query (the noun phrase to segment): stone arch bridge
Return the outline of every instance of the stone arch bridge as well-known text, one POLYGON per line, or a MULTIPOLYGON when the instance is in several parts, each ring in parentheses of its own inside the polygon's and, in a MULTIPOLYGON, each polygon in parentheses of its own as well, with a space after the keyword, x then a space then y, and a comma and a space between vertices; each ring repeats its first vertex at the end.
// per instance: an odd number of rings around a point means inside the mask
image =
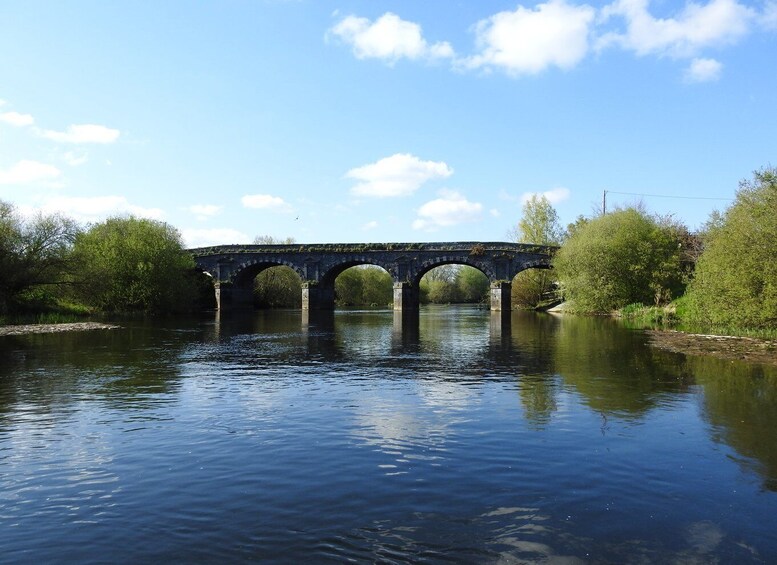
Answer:
POLYGON ((374 265, 384 268, 391 276, 394 283, 394 310, 412 311, 419 307, 419 284, 423 274, 436 267, 449 264, 469 265, 483 272, 489 279, 491 286, 491 309, 509 311, 512 280, 517 273, 530 268, 546 269, 551 267, 551 259, 558 247, 504 242, 453 242, 449 243, 407 243, 248 245, 229 245, 191 249, 198 268, 214 278, 217 305, 220 309, 243 308, 251 306, 253 298, 253 281, 257 274, 270 267, 288 266, 300 276, 302 283, 302 308, 308 310, 334 309, 335 300, 335 280, 339 274, 351 267, 359 265, 374 265))

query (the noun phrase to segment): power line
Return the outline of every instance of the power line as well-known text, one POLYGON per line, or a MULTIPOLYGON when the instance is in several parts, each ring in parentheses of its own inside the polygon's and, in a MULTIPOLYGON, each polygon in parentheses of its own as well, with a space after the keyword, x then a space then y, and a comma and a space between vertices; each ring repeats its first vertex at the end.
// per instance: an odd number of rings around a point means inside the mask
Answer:
POLYGON ((645 194, 637 193, 623 192, 613 191, 607 190, 606 193, 609 194, 614 194, 635 196, 648 197, 668 198, 679 199, 685 199, 708 200, 731 201, 736 200, 732 198, 702 197, 669 195, 645 194))
POLYGON ((663 195, 651 194, 635 193, 604 190, 602 197, 602 210, 603 214, 606 214, 607 206, 607 194, 613 194, 646 197, 678 199, 706 200, 727 201, 733 201, 736 199, 730 198, 708 197, 680 196, 678 195, 663 195))

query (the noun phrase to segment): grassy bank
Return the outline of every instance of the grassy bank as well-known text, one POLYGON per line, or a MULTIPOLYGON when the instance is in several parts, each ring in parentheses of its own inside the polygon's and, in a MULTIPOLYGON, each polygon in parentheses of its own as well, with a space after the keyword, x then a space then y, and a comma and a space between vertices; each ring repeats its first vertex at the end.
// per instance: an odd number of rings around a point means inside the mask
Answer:
POLYGON ((639 303, 631 304, 617 311, 615 315, 623 320, 626 326, 638 329, 648 329, 675 330, 697 334, 759 338, 762 339, 777 339, 777 328, 762 329, 744 328, 724 326, 710 326, 704 327, 691 325, 687 322, 686 309, 686 297, 682 297, 664 306, 649 306, 639 303))
POLYGON ((17 305, 12 312, 0 315, 0 325, 37 324, 54 324, 79 322, 95 314, 93 310, 85 305, 66 301, 54 301, 52 302, 27 302, 17 305))

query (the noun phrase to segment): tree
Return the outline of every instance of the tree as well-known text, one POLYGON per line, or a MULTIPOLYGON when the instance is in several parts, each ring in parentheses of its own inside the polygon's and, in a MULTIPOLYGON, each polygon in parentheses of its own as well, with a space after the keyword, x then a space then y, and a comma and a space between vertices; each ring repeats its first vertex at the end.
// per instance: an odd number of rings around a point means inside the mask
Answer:
POLYGON ((563 230, 560 225, 557 213, 548 199, 543 195, 532 194, 523 206, 521 219, 519 221, 516 232, 516 238, 519 242, 543 245, 558 245, 563 239, 563 230))
MULTIPOLYGON (((544 245, 557 245, 562 241, 563 233, 556 211, 545 196, 533 194, 524 204, 522 215, 515 232, 515 239, 520 242, 544 245)), ((511 300, 514 305, 525 308, 537 308, 552 290, 555 283, 555 274, 551 273, 545 269, 529 269, 518 274, 513 281, 511 300)))
POLYGON ((75 241, 74 254, 78 262, 79 295, 86 303, 105 311, 176 311, 190 309, 196 301, 197 295, 196 273, 193 257, 184 249, 179 231, 164 222, 130 216, 112 218, 93 226, 86 232, 78 235, 75 241))
POLYGON ((459 272, 456 281, 460 298, 463 302, 472 303, 478 303, 488 300, 490 287, 488 277, 481 271, 473 267, 467 266, 463 266, 459 272))
MULTIPOLYGON (((65 284, 70 269, 72 246, 79 229, 74 221, 58 214, 46 215, 40 213, 30 218, 24 218, 19 215, 11 204, 0 201, 0 311, 4 311, 33 292, 37 292, 37 298, 41 298, 40 288, 52 289, 65 284)), ((41 297, 49 300, 52 295, 50 290, 41 297)))
POLYGON ((706 326, 762 329, 777 328, 777 168, 768 168, 754 172, 753 180, 742 180, 734 204, 721 216, 712 217, 708 224, 709 232, 689 290, 689 316, 692 322, 706 326))
POLYGON ((363 282, 362 296, 363 304, 370 306, 379 306, 384 307, 393 303, 393 281, 390 274, 380 267, 369 266, 360 269, 363 282))
POLYGON ((683 280, 679 252, 679 240, 675 230, 661 225, 641 209, 627 208, 593 219, 575 231, 566 241, 554 258, 553 265, 567 298, 573 300, 575 310, 586 312, 608 312, 631 303, 663 303, 683 291, 683 280))
POLYGON ((429 302, 437 304, 447 304, 459 301, 459 294, 457 286, 457 280, 460 268, 458 265, 447 264, 436 267, 424 274, 420 282, 419 288, 420 292, 420 300, 423 302, 429 302))

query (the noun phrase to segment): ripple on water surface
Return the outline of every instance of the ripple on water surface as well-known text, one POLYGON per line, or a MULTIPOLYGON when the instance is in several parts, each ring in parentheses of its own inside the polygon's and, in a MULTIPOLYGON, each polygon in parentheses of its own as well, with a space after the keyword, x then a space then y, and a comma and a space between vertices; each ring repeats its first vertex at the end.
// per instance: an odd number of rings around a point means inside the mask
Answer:
POLYGON ((598 321, 561 320, 515 314, 510 327, 493 326, 486 310, 437 309, 422 312, 416 331, 403 332, 391 312, 341 313, 314 323, 285 314, 261 313, 257 319, 209 322, 179 329, 143 327, 94 342, 60 338, 18 344, 12 370, 0 373, 0 544, 8 561, 87 562, 189 561, 368 562, 768 562, 777 558, 773 491, 762 487, 776 476, 775 453, 763 444, 772 440, 739 423, 757 412, 761 429, 777 425, 770 399, 777 397, 773 374, 725 374, 647 349, 634 334, 598 321))

